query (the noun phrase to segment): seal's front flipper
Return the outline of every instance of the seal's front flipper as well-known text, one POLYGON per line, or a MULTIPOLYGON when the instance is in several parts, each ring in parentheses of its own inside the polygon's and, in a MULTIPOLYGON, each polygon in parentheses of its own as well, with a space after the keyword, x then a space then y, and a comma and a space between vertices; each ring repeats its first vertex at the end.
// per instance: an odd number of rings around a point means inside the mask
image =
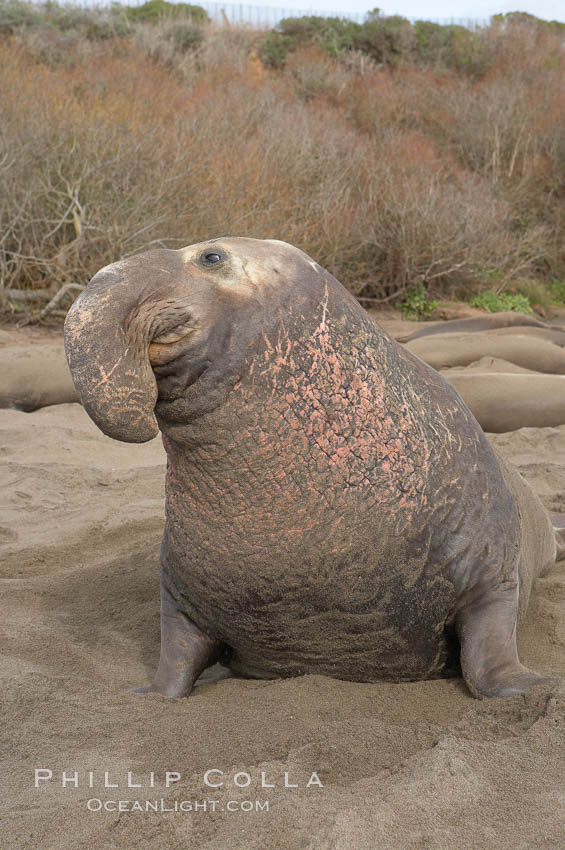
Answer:
POLYGON ((171 698, 179 698, 189 695, 196 680, 206 667, 214 663, 219 644, 204 634, 179 607, 171 595, 161 583, 161 653, 157 671, 152 684, 144 688, 135 689, 137 693, 156 692, 171 698))
POLYGON ((509 584, 486 591, 483 595, 469 603, 458 613, 455 623, 461 646, 461 666, 466 684, 474 697, 506 697, 525 692, 537 685, 551 683, 552 679, 543 677, 523 666, 518 659, 516 643, 516 625, 518 613, 518 588, 509 584))
POLYGON ((554 531, 556 543, 556 562, 565 559, 565 514, 555 514, 550 516, 551 521, 554 531))

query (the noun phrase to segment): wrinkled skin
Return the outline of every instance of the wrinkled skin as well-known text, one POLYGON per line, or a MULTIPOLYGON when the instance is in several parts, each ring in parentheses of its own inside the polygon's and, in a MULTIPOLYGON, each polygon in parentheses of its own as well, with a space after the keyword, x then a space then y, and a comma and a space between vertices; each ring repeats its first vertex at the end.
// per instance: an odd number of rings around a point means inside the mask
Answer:
POLYGON ((476 697, 517 694, 545 680, 519 663, 515 635, 519 609, 525 608, 533 578, 556 560, 555 535, 541 504, 520 477, 497 458, 468 408, 440 375, 394 341, 371 320, 337 280, 299 250, 279 241, 225 238, 174 251, 152 251, 106 267, 97 274, 68 314, 65 332, 68 363, 87 412, 104 432, 120 440, 146 441, 161 430, 167 455, 166 526, 161 551, 162 635, 159 669, 149 690, 177 698, 188 694, 201 671, 218 658, 242 675, 268 678, 314 673, 359 681, 425 679, 461 672, 476 697))

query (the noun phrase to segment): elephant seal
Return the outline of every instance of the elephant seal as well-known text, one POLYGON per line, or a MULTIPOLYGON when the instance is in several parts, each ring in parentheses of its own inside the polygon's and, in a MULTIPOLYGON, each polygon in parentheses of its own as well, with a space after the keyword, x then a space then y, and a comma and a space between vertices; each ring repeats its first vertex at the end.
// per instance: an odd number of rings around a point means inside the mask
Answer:
POLYGON ((443 375, 457 391, 468 406, 484 430, 493 433, 499 433, 511 431, 524 427, 546 427, 565 425, 565 375, 552 375, 526 372, 483 372, 473 369, 467 370, 450 370, 443 375))
POLYGON ((78 402, 79 398, 70 375, 62 344, 54 344, 33 345, 26 349, 8 346, 2 350, 2 370, 0 374, 0 408, 10 408, 30 412, 49 405, 78 402))
POLYGON ((418 328, 410 334, 398 340, 402 342, 409 342, 415 339, 431 335, 454 333, 484 332, 495 329, 518 327, 535 327, 541 329, 552 329, 561 330, 529 315, 511 311, 487 313, 481 316, 434 322, 426 326, 418 328))
POLYGON ((461 366, 453 367, 442 370, 442 373, 446 379, 450 381, 451 377, 457 375, 475 373, 485 373, 520 374, 541 375, 546 374, 519 366, 509 361, 487 355, 465 366, 461 366))
POLYGON ((565 351, 551 342, 528 336, 515 335, 505 336, 497 336, 483 332, 459 334, 448 334, 416 339, 405 344, 407 348, 430 365, 439 370, 450 367, 466 366, 484 356, 490 356, 509 361, 525 368, 540 372, 555 374, 565 374, 565 351))
POLYGON ((560 347, 565 347, 565 331, 547 328, 524 326, 513 326, 515 327, 497 328, 484 331, 487 335, 498 336, 513 336, 517 335, 534 337, 551 343, 560 347))
POLYGON ((87 413, 106 434, 124 441, 148 441, 161 429, 167 454, 166 525, 161 550, 161 657, 150 691, 173 697, 187 696, 201 671, 218 659, 243 676, 269 678, 314 673, 358 681, 410 681, 461 673, 475 696, 509 696, 546 681, 519 663, 516 646, 516 622, 535 576, 550 567, 556 558, 556 534, 542 505, 518 474, 499 460, 472 414, 444 378, 385 334, 336 279, 300 250, 279 241, 223 237, 179 250, 156 250, 109 265, 96 274, 68 313, 64 336, 70 369, 87 413))

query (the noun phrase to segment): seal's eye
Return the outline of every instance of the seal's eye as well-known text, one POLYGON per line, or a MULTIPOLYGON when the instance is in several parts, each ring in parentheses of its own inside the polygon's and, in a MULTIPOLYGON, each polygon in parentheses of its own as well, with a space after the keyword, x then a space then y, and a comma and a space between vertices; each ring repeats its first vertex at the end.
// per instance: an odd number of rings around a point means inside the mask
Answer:
POLYGON ((222 262, 224 258, 221 254, 214 252, 208 252, 201 256, 201 262, 205 265, 213 265, 222 262))

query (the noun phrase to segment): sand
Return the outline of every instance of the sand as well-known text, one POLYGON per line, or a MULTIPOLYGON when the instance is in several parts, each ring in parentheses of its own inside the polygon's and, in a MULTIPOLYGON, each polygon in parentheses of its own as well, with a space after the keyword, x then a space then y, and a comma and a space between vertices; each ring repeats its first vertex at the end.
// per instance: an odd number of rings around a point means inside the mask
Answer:
MULTIPOLYGON (((511 699, 477 701, 471 697, 460 679, 404 684, 356 684, 315 676, 268 682, 230 678, 216 667, 186 700, 172 701, 131 691, 150 680, 159 652, 158 548, 163 525, 164 453, 159 439, 143 445, 121 445, 101 435, 78 404, 61 404, 30 412, 0 409, 3 486, 0 537, 2 543, 3 819, 0 847, 68 849, 198 848, 204 850, 398 850, 413 848, 563 848, 565 844, 565 686, 560 682, 511 699), (196 811, 136 811, 134 805, 161 804, 168 808, 200 804, 196 811), (50 770, 53 778, 34 787, 34 769, 50 770), (78 787, 62 787, 62 772, 78 773, 78 787), (165 771, 180 773, 180 780, 165 788, 165 771), (209 781, 225 783, 220 787, 207 787, 203 776, 210 770, 209 781)), ((528 614, 519 631, 520 659, 540 672, 562 676, 565 671, 565 564, 537 582, 528 614)), ((492 442, 519 467, 550 511, 565 511, 565 426, 492 435, 492 442)))

